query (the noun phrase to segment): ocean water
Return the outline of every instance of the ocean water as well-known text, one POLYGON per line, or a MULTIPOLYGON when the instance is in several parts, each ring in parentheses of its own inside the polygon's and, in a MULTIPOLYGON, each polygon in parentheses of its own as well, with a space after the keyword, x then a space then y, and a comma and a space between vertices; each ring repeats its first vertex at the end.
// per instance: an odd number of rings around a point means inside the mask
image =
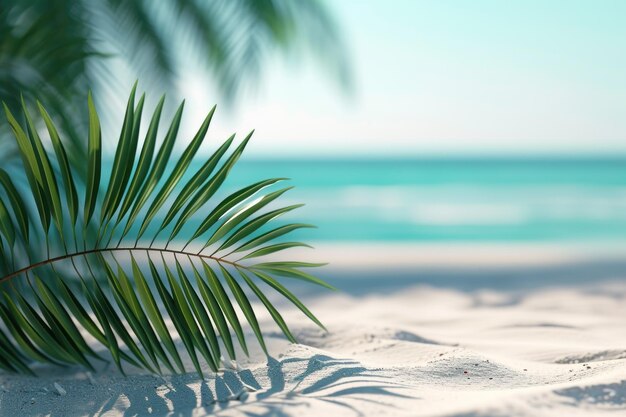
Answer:
POLYGON ((611 159, 579 160, 568 159, 502 160, 457 159, 453 160, 264 160, 252 161, 243 159, 236 167, 226 185, 229 190, 266 178, 289 177, 287 184, 297 187, 284 196, 284 203, 304 202, 306 206, 280 220, 285 221, 300 221, 317 225, 319 229, 302 231, 299 236, 307 241, 447 241, 462 242, 517 241, 550 241, 601 242, 626 241, 626 160, 611 159))

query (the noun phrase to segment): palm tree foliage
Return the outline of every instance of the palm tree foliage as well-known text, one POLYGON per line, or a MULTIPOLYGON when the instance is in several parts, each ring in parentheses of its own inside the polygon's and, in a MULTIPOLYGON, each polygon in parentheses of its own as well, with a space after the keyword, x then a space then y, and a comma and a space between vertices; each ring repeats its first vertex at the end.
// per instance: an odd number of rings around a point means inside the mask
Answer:
POLYGON ((102 164, 100 121, 90 94, 88 98, 88 148, 86 184, 77 181, 76 166, 68 159, 65 145, 50 115, 38 101, 38 118, 22 100, 23 125, 5 103, 4 109, 22 160, 19 172, 0 170, 0 367, 7 371, 31 373, 30 363, 79 364, 93 370, 95 361, 103 359, 87 340, 90 336, 106 348, 121 371, 123 362, 155 372, 185 372, 180 350, 186 352, 198 373, 202 374, 203 363, 216 372, 223 357, 235 359, 237 343, 247 355, 248 349, 237 305, 264 350, 265 344, 251 301, 252 295, 260 301, 289 340, 296 340, 265 292, 272 288, 296 306, 319 326, 323 325, 280 280, 294 278, 329 287, 305 270, 318 264, 290 261, 268 261, 262 257, 305 244, 284 239, 291 231, 312 226, 298 223, 275 224, 275 219, 301 205, 276 206, 279 197, 291 187, 278 188, 283 178, 264 179, 219 198, 221 187, 249 142, 252 132, 236 145, 234 134, 195 170, 192 162, 207 133, 215 108, 208 115, 178 160, 171 157, 183 111, 183 101, 164 132, 160 126, 164 97, 159 102, 142 131, 144 96, 135 100, 136 85, 130 95, 115 155, 110 168, 102 164), (41 137, 45 131, 50 138, 51 150, 44 147, 41 137), (175 344, 171 326, 176 330, 184 348, 175 344))
MULTIPOLYGON (((234 100, 244 80, 253 80, 273 51, 308 50, 323 59, 324 65, 342 80, 347 80, 347 67, 339 35, 329 14, 318 0, 107 0, 101 1, 79 0, 5 0, 0 8, 0 96, 18 118, 21 104, 17 98, 23 93, 29 103, 37 98, 43 101, 67 138, 66 145, 69 158, 75 162, 85 159, 83 123, 87 116, 77 98, 90 86, 110 103, 106 94, 119 84, 120 74, 126 68, 130 74, 140 74, 149 85, 172 86, 180 69, 196 62, 204 67, 214 79, 225 100, 234 100)), ((10 160, 7 148, 8 141, 4 139, 2 160, 10 160)), ((79 174, 84 175, 78 164, 79 174)))

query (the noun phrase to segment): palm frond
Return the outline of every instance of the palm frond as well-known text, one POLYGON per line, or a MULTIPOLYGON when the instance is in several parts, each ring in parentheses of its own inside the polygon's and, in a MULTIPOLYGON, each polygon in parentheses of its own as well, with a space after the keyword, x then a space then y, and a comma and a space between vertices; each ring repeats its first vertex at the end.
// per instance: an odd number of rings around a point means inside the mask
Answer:
MULTIPOLYGON (((252 86, 272 52, 288 53, 292 50, 309 50, 322 59, 324 67, 339 75, 338 79, 345 85, 349 71, 341 38, 327 10, 319 0, 170 0, 157 2, 148 0, 109 0, 98 2, 83 0, 6 0, 0 8, 0 95, 20 123, 22 123, 20 93, 32 105, 37 98, 46 103, 47 110, 55 120, 60 133, 64 135, 67 157, 74 165, 75 174, 83 180, 87 175, 84 163, 86 152, 84 140, 86 113, 78 99, 90 84, 109 107, 116 97, 107 95, 121 90, 119 71, 143 74, 144 82, 154 86, 167 86, 173 93, 181 68, 197 64, 212 77, 225 102, 233 102, 246 86, 252 86)), ((11 144, 6 131, 0 128, 1 160, 3 166, 15 163, 17 151, 11 144)), ((101 112, 106 126, 115 118, 109 112, 101 112)), ((30 110, 38 112, 34 105, 30 110)))
POLYGON ((149 75, 148 85, 170 83, 178 68, 177 62, 199 64, 217 81, 215 85, 225 101, 233 101, 248 87, 253 87, 265 64, 277 51, 283 54, 310 52, 343 87, 349 87, 349 76, 350 70, 342 37, 326 6, 318 0, 214 0, 209 2, 196 0, 171 0, 158 2, 142 0, 123 1, 117 0, 107 0, 108 8, 100 8, 100 16, 96 24, 102 31, 105 38, 120 51, 134 72, 149 75))
POLYGON ((231 151, 236 138, 230 137, 201 164, 192 163, 206 135, 216 108, 212 109, 179 159, 170 158, 183 112, 182 103, 169 125, 161 143, 157 145, 164 98, 156 106, 142 142, 139 137, 143 113, 144 94, 136 101, 136 84, 129 98, 117 148, 110 170, 102 161, 100 121, 90 93, 88 98, 87 181, 79 183, 76 164, 67 157, 66 147, 53 120, 41 103, 37 103, 39 114, 53 145, 52 151, 45 148, 37 128, 41 119, 30 114, 26 101, 22 101, 22 115, 15 115, 7 105, 3 107, 22 159, 21 169, 9 172, 0 169, 0 367, 6 371, 32 373, 31 363, 77 364, 93 370, 102 357, 87 340, 88 335, 102 345, 122 372, 125 363, 156 373, 186 371, 182 355, 187 355, 200 375, 207 367, 216 372, 223 357, 236 358, 236 343, 247 355, 248 347, 238 309, 250 327, 262 349, 267 350, 251 297, 256 297, 290 341, 296 340, 265 292, 270 289, 285 297, 318 325, 322 324, 279 280, 293 278, 330 287, 304 269, 320 265, 290 261, 263 261, 264 256, 306 244, 282 240, 287 233, 310 225, 285 223, 276 226, 275 219, 301 205, 275 206, 278 200, 290 187, 271 190, 286 179, 274 178, 258 181, 218 200, 219 191, 251 138, 251 132, 231 151), (27 184, 30 195, 17 192, 16 181, 27 184), (184 347, 177 347, 175 333, 184 347))

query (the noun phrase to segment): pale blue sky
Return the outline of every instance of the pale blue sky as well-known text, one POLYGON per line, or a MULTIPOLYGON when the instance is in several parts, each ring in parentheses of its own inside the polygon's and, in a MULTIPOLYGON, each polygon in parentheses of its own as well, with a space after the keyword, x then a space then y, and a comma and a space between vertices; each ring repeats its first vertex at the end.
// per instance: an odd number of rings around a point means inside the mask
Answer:
MULTIPOLYGON (((296 154, 349 156, 395 155, 578 154, 601 154, 626 153, 626 1, 618 0, 506 0, 422 0, 339 0, 326 2, 334 13, 347 42, 354 70, 355 90, 349 97, 341 93, 320 67, 308 62, 297 65, 278 59, 269 66, 256 94, 246 97, 229 113, 221 110, 215 120, 214 133, 223 136, 256 128, 256 139, 250 150, 256 156, 276 156, 296 154)), ((200 110, 216 101, 201 77, 191 73, 186 76, 182 91, 196 113, 187 118, 187 124, 197 124, 201 117, 200 110)))

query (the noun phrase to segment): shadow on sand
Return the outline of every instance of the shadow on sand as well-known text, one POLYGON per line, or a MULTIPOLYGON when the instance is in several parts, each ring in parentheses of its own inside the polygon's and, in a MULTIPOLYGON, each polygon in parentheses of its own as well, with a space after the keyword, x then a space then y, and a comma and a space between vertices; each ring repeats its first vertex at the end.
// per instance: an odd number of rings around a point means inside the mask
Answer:
MULTIPOLYGON (((227 371, 202 381, 192 374, 171 376, 165 380, 151 376, 135 377, 130 380, 111 380, 108 387, 93 387, 83 394, 87 402, 79 404, 72 403, 72 409, 40 410, 22 415, 45 415, 53 417, 94 416, 103 416, 110 412, 127 416, 171 416, 190 417, 208 415, 281 416, 294 416, 292 407, 304 406, 318 401, 349 410, 356 416, 362 415, 355 406, 360 401, 393 407, 385 398, 393 397, 412 398, 399 393, 403 387, 387 378, 369 371, 356 361, 336 358, 318 354, 308 358, 287 358, 281 361, 269 357, 267 367, 254 370, 227 371)), ((83 395, 75 390, 71 395, 83 395)))
MULTIPOLYGON (((565 262, 561 264, 529 266, 471 267, 464 268, 456 267, 418 267, 407 269, 390 267, 386 269, 372 269, 360 271, 333 271, 330 266, 325 278, 341 291, 354 296, 362 296, 370 294, 390 294, 415 285, 428 285, 434 287, 455 289, 461 291, 469 291, 485 289, 497 291, 509 291, 524 292, 555 287, 574 286, 578 288, 586 284, 594 284, 602 281, 626 279, 626 260, 599 260, 595 261, 565 262)), ((316 290, 301 286, 299 293, 316 290)))

